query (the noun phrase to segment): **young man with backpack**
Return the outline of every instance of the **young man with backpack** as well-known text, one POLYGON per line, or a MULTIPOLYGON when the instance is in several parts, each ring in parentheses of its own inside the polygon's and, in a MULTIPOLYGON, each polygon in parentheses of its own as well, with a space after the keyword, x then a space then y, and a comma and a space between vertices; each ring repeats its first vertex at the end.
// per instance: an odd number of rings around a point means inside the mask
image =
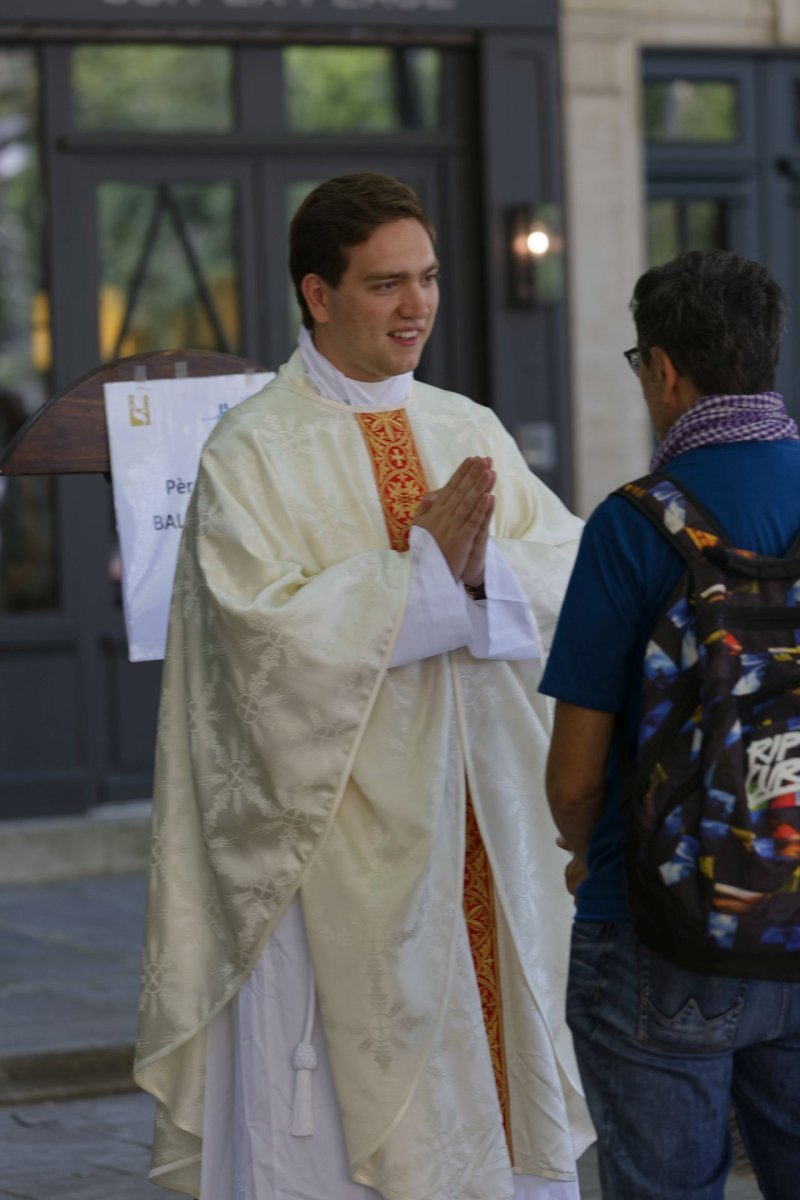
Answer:
POLYGON ((685 253, 639 278, 631 303, 638 343, 626 356, 638 379, 659 440, 649 475, 622 488, 599 506, 586 526, 541 689, 558 700, 548 768, 548 795, 563 844, 575 854, 566 879, 576 898, 567 1013, 599 1142, 601 1181, 605 1200, 722 1200, 731 1157, 728 1115, 731 1103, 766 1200, 794 1200, 800 1193, 800 541, 800 439, 774 384, 787 301, 765 268, 723 251, 685 253))

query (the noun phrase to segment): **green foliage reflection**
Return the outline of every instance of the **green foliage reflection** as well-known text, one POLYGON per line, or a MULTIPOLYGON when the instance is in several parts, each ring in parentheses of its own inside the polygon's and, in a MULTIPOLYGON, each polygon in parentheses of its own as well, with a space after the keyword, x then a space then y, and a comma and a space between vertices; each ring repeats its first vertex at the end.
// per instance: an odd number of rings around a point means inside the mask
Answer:
MULTIPOLYGON (((50 363, 49 305, 42 286, 44 208, 36 136, 38 109, 37 57, 27 49, 0 50, 0 280, 0 448, 4 447, 26 419, 44 400, 50 363)), ((51 481, 42 478, 23 477, 0 480, 0 613, 50 609, 57 604, 53 538, 53 505, 51 481)))
POLYGON ((647 209, 648 266, 660 265, 685 250, 728 249, 727 210, 725 202, 713 199, 695 199, 661 198, 648 200, 647 209))
POLYGON ((645 137, 648 141, 663 142, 706 142, 731 143, 739 139, 738 89, 735 83, 725 81, 673 79, 666 81, 649 81, 645 83, 643 100, 645 137))
MULTIPOLYGON (((13 390, 20 394, 28 411, 32 411, 43 399, 44 385, 33 357, 31 323, 35 308, 44 309, 42 293, 44 209, 36 137, 38 102, 37 74, 34 55, 28 50, 0 50, 0 263, 0 387, 13 390)), ((39 367, 49 367, 48 353, 39 363, 39 367)))
POLYGON ((409 128, 433 129, 440 126, 441 52, 429 48, 395 49, 387 47, 325 47, 291 46, 283 51, 288 127, 295 132, 389 132, 409 128))
POLYGON ((182 132, 227 132, 234 127, 233 82, 233 51, 221 46, 185 47, 173 45, 85 45, 75 49, 72 56, 72 85, 76 127, 83 132, 111 131, 182 132))
POLYGON ((236 243, 237 205, 235 187, 227 182, 165 185, 106 182, 99 187, 98 204, 100 227, 101 286, 99 312, 101 353, 103 358, 171 347, 238 349, 240 340, 236 243), (218 337, 201 294, 204 287, 222 326, 225 342, 218 337), (190 245, 200 277, 194 271, 181 232, 190 245))

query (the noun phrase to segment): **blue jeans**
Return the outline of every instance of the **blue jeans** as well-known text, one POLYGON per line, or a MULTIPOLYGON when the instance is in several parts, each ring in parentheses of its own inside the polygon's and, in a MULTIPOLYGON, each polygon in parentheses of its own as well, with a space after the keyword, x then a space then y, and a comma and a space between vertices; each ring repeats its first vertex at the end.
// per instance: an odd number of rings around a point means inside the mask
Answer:
POLYGON ((602 1193, 605 1200, 722 1200, 732 1154, 727 1122, 731 1101, 763 1195, 769 1200, 797 1200, 800 1195, 800 983, 731 979, 682 970, 640 944, 628 923, 574 922, 567 1013, 590 1110, 597 1132, 602 1193))

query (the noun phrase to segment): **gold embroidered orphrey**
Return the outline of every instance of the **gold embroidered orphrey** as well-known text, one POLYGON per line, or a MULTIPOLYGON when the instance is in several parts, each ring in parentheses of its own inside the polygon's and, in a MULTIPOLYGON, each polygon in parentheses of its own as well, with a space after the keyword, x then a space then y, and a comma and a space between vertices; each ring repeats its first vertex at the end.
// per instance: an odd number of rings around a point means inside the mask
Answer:
MULTIPOLYGON (((158 1100, 151 1180, 190 1195, 199 1195, 207 1025, 237 993, 294 894, 300 893, 352 1177, 392 1200, 403 1198, 501 1200, 513 1197, 513 1175, 461 904, 465 850, 466 779, 493 878, 510 1126, 517 1173, 573 1180, 576 1156, 593 1140, 563 1012, 571 909, 542 786, 552 707, 537 691, 541 663, 478 661, 464 649, 386 671, 409 587, 409 555, 391 548, 372 461, 356 413, 313 392, 296 353, 274 382, 222 418, 204 449, 177 565, 159 719, 151 860, 135 1076, 158 1100)), ((514 443, 491 412, 457 395, 414 383, 404 408, 425 478, 439 488, 467 455, 492 456, 498 475, 492 536, 520 582, 546 652, 573 559, 581 525, 528 470, 514 443)), ((410 502, 401 479, 392 491, 399 523, 410 502)))
MULTIPOLYGON (((466 841, 463 906, 472 957, 481 998, 481 1005, 509 1150, 513 1161, 502 1014, 493 885, 491 869, 467 790, 466 805, 466 841)), ((360 412, 356 414, 370 454, 392 549, 402 551, 407 549, 410 528, 422 497, 429 491, 406 411, 401 409, 386 413, 360 412)))

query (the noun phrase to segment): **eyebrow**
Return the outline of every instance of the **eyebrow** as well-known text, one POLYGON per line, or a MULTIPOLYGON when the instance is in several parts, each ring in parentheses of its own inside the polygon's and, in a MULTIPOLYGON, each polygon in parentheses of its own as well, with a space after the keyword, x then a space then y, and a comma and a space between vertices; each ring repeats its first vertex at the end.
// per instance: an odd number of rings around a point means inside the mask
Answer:
MULTIPOLYGON (((404 280, 412 277, 415 273, 408 271, 391 271, 393 272, 375 273, 370 273, 364 277, 364 282, 379 282, 393 280, 404 280)), ((440 269, 440 262, 434 261, 418 274, 421 277, 430 274, 440 269)))

